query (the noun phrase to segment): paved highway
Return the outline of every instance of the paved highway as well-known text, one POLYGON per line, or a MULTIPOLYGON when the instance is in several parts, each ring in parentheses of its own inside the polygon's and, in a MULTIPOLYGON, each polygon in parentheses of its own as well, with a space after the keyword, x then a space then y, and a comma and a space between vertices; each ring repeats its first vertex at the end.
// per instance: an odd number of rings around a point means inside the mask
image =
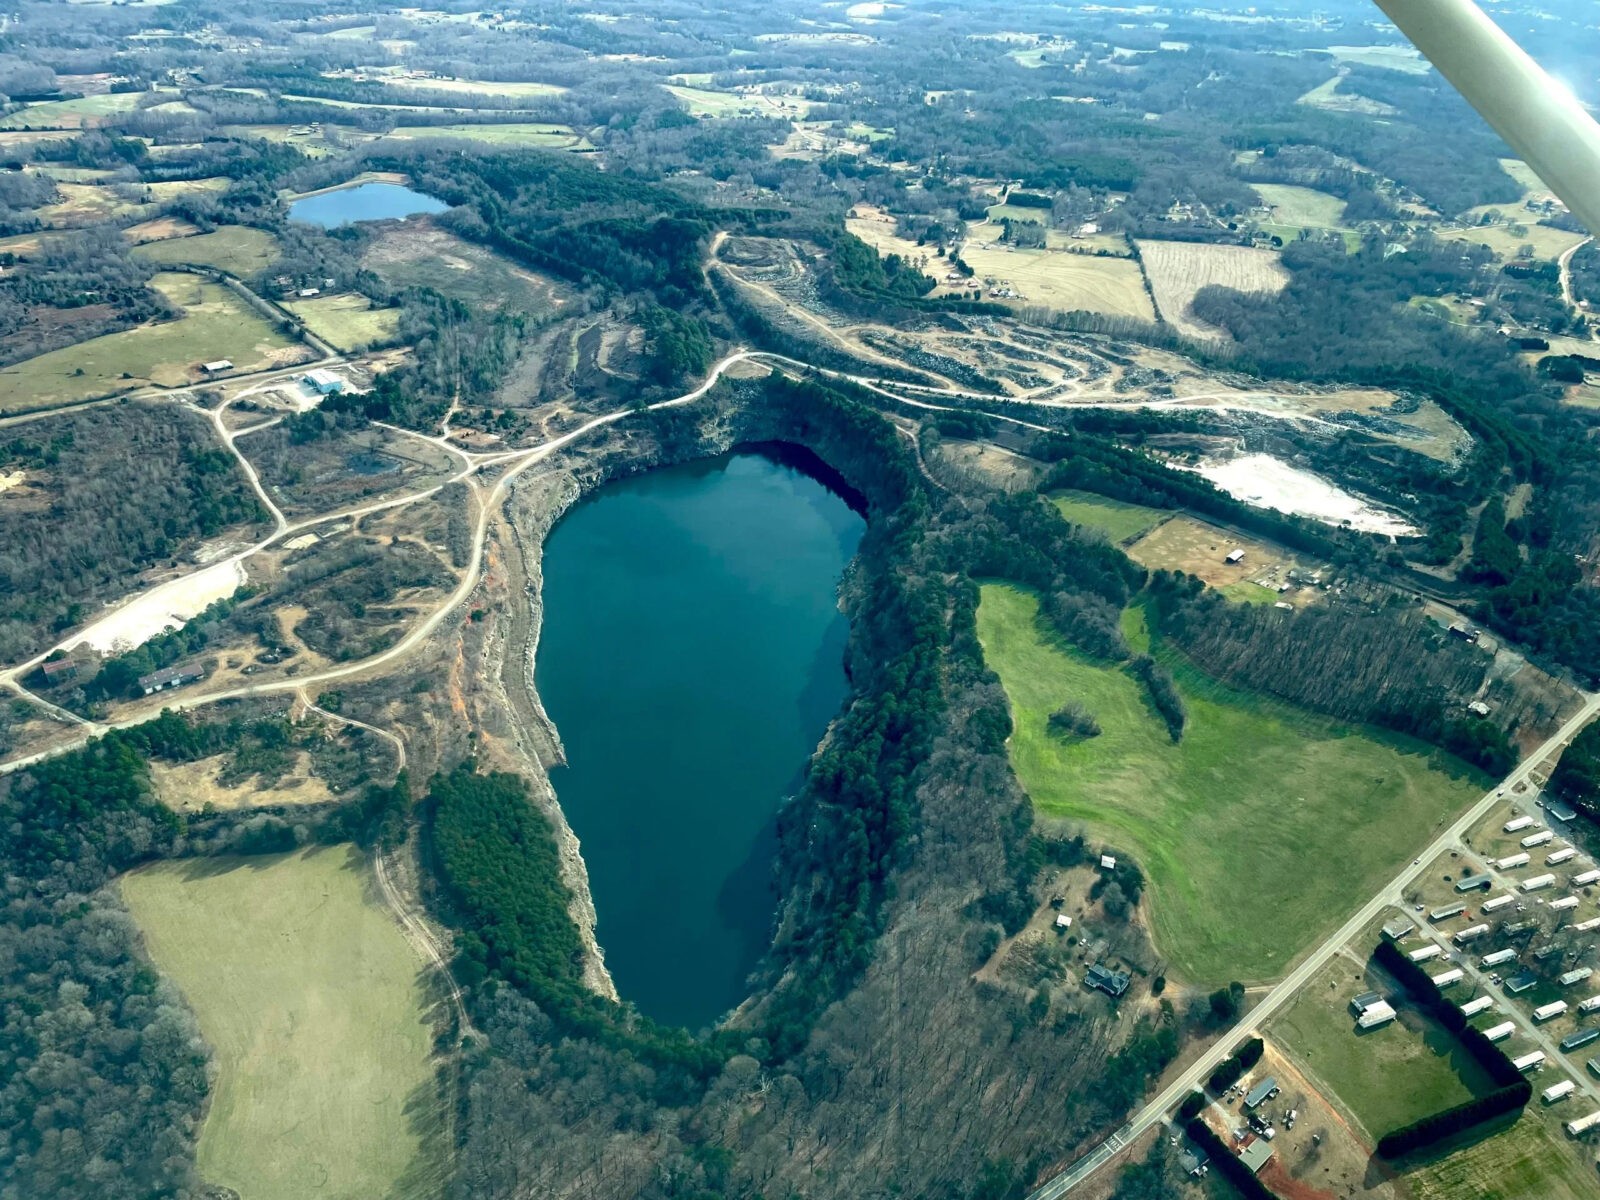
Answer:
POLYGON ((1403 893, 1422 875, 1432 860, 1452 847, 1501 800, 1500 794, 1527 782, 1537 767, 1600 712, 1600 694, 1588 695, 1581 709, 1502 781, 1496 789, 1488 792, 1346 922, 1305 957, 1259 1004, 1110 1138, 1031 1194, 1028 1200, 1057 1200, 1116 1157, 1120 1150, 1166 1118, 1167 1113, 1204 1081, 1241 1040, 1258 1030, 1299 992, 1341 948, 1365 929, 1387 906, 1403 904, 1403 893))

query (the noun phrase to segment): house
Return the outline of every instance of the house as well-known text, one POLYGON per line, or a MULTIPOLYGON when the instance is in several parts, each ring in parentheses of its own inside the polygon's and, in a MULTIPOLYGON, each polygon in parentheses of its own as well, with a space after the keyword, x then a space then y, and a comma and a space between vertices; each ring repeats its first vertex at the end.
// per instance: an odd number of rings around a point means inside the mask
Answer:
POLYGON ((1098 989, 1115 998, 1125 993, 1131 981, 1131 977, 1125 973, 1111 970, 1097 963, 1089 966, 1085 978, 1087 986, 1098 989))
POLYGON ((298 290, 296 294, 297 298, 304 299, 314 298, 321 295, 321 289, 316 287, 306 287, 298 290))
POLYGON ((1259 1173, 1273 1156, 1273 1150, 1271 1143, 1262 1138, 1256 1138, 1240 1152, 1240 1160, 1249 1168, 1252 1173, 1259 1173))
POLYGON ((340 376, 326 369, 318 368, 306 373, 301 379, 304 384, 320 395, 325 396, 343 391, 347 385, 340 376))
POLYGON ((224 359, 201 363, 201 370, 207 374, 215 374, 234 369, 234 365, 231 360, 224 359))
POLYGON ((161 691, 182 686, 203 679, 203 671, 195 665, 167 667, 139 678, 137 683, 145 696, 161 691))
POLYGON ((1103 854, 1100 859, 1100 867, 1106 870, 1116 870, 1116 858, 1108 854, 1103 854))
POLYGON ((1244 1108, 1251 1109, 1258 1107, 1274 1096, 1279 1090, 1275 1078, 1271 1076, 1267 1076, 1248 1092, 1244 1101, 1244 1108))
POLYGON ((1072 918, 1064 913, 1056 914, 1054 925, 1057 930, 1064 930, 1070 928, 1072 922, 1072 918))
POLYGON ((1481 636, 1480 631, 1463 622, 1456 622, 1451 625, 1448 631, 1450 635, 1470 644, 1474 644, 1478 642, 1481 636))
POLYGON ((1560 1049, 1564 1052, 1568 1052, 1584 1046, 1600 1038, 1600 1027, 1590 1027, 1576 1031, 1560 1041, 1560 1049))
POLYGON ((1462 903, 1453 903, 1432 910, 1429 914, 1429 920, 1436 922, 1443 922, 1460 915, 1466 911, 1466 905, 1462 903))
POLYGON ((1245 555, 1245 550, 1237 548, 1230 551, 1225 557, 1224 562, 1230 565, 1237 565, 1243 562, 1245 555))
POLYGON ((1532 988, 1538 983, 1539 977, 1530 971, 1524 971, 1506 981, 1505 990, 1513 994, 1519 994, 1532 988))
POLYGON ((1455 890, 1459 893, 1463 893, 1476 890, 1487 890, 1492 886, 1493 880, 1491 876, 1487 874, 1466 875, 1455 884, 1455 890))
POLYGON ((1180 1152, 1179 1161, 1181 1168, 1187 1173, 1193 1176, 1199 1176, 1203 1174, 1209 1162, 1209 1158, 1206 1152, 1193 1142, 1186 1140, 1183 1148, 1180 1152))
POLYGON ((1473 701, 1466 706, 1468 711, 1472 714, 1481 717, 1489 717, 1491 709, 1486 703, 1479 701, 1473 701))
POLYGON ((78 676, 78 665, 70 659, 65 658, 45 662, 41 668, 46 681, 49 686, 55 686, 70 682, 78 676))
POLYGON ((1385 938, 1392 942, 1400 941, 1415 931, 1415 925, 1410 921, 1403 918, 1397 918, 1383 926, 1382 933, 1385 938))

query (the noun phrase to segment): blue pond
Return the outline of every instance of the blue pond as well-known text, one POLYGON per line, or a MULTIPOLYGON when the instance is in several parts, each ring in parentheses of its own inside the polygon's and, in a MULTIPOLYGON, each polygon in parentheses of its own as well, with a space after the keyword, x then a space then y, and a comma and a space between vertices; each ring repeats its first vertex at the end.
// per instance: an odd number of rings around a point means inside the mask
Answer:
POLYGON ((432 197, 403 186, 391 183, 369 182, 354 187, 342 188, 301 199, 289 205, 290 219, 329 228, 355 222, 405 218, 412 215, 442 212, 449 206, 432 197))

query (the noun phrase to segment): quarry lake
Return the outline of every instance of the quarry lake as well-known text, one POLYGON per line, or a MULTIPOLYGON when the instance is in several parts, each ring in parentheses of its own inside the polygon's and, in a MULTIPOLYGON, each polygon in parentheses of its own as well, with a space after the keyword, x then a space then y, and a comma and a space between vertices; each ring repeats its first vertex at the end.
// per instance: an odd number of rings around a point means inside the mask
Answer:
POLYGON ((445 211, 448 206, 435 198, 398 184, 379 182, 366 182, 353 187, 341 187, 297 200, 289 204, 288 215, 293 220, 331 228, 354 222, 404 218, 412 215, 445 211))
POLYGON ((827 483, 823 465, 789 448, 764 447, 643 475, 599 489, 560 521, 547 540, 544 562, 544 615, 536 668, 537 688, 565 746, 568 764, 551 775, 558 798, 582 846, 598 917, 598 937, 621 996, 654 1019, 699 1029, 744 999, 746 978, 768 943, 775 907, 776 816, 781 800, 796 791, 810 755, 847 693, 843 660, 848 628, 837 606, 837 586, 866 528, 863 519, 827 483))

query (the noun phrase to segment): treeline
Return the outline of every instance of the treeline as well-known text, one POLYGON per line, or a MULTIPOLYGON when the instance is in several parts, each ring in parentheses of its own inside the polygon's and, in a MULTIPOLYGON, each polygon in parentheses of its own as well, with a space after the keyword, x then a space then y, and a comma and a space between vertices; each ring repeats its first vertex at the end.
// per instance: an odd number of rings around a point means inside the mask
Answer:
POLYGON ((458 933, 454 966, 458 979, 469 986, 500 979, 528 997, 563 1031, 631 1051, 660 1072, 663 1097, 682 1098, 716 1072, 727 1057, 716 1045, 697 1041, 681 1030, 664 1028, 596 995, 585 986, 582 975, 583 946, 569 913, 571 896, 562 879, 560 858, 550 822, 533 801, 523 778, 506 773, 478 774, 470 762, 432 780, 423 811, 426 855, 458 933))
POLYGON ((1392 1159, 1445 1140, 1475 1126, 1523 1108, 1532 1097, 1532 1086, 1500 1047, 1482 1034, 1462 1013, 1459 1006, 1448 1000, 1420 966, 1410 960, 1393 942, 1381 941, 1372 956, 1377 964, 1400 983, 1415 1000, 1425 1007, 1482 1067, 1496 1086, 1494 1092, 1426 1116, 1386 1134, 1378 1140, 1377 1153, 1392 1159))
POLYGON ((1557 767, 1550 777, 1549 787, 1557 796, 1579 808, 1592 818, 1600 819, 1600 722, 1592 722, 1582 729, 1563 753, 1557 767))
POLYGON ((1209 1160, 1243 1200, 1279 1200, 1276 1194, 1260 1181, 1259 1177, 1242 1162, 1235 1150, 1221 1139, 1202 1118, 1197 1116, 1187 1122, 1185 1129, 1188 1136, 1207 1156, 1209 1160))
POLYGON ((121 329, 171 312, 165 298, 147 286, 154 269, 130 255, 128 242, 117 229, 100 227, 44 239, 38 253, 0 273, 0 367, 82 340, 121 329), (42 310, 72 310, 72 321, 42 320, 42 310))
POLYGON ((1141 684, 1152 707, 1165 724, 1173 743, 1181 742, 1186 720, 1186 708, 1169 671, 1148 655, 1140 655, 1128 666, 1129 673, 1141 684))
POLYGON ((1264 1052, 1264 1041, 1258 1037, 1252 1037, 1243 1043, 1213 1071, 1208 1080, 1208 1087, 1215 1094, 1220 1095, 1235 1083, 1260 1060, 1264 1052))
POLYGON ((1369 611, 1331 600, 1288 612, 1268 607, 1231 604, 1193 577, 1162 572, 1153 576, 1150 587, 1153 613, 1160 631, 1212 677, 1341 719, 1378 725, 1437 744, 1492 775, 1505 775, 1519 758, 1507 731, 1464 710, 1482 684, 1493 660, 1483 652, 1451 638, 1438 626, 1419 615, 1369 611))

